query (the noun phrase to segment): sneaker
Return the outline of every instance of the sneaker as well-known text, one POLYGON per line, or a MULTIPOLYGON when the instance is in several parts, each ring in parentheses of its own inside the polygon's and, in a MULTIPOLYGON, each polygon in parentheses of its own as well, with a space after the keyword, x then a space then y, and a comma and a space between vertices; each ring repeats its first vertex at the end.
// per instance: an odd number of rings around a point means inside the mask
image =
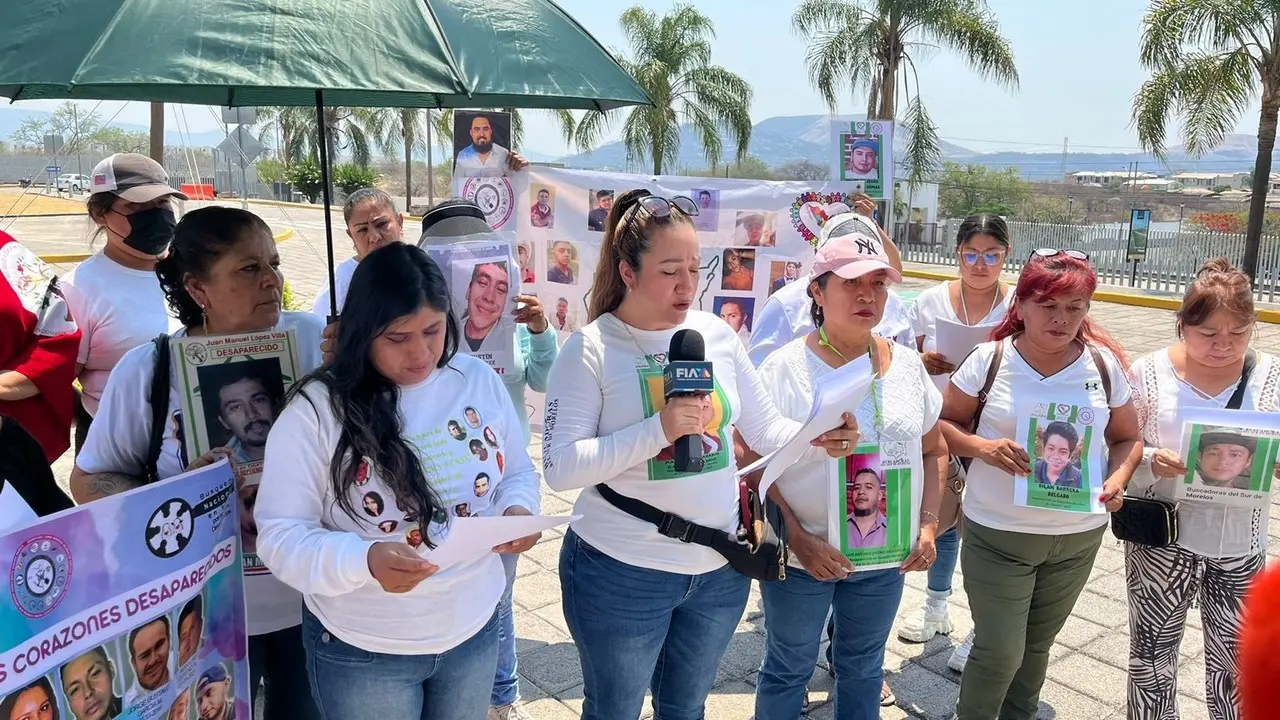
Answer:
POLYGON ((948 598, 951 593, 940 593, 929 590, 924 606, 910 616, 898 630, 898 636, 902 641, 917 643, 927 642, 937 635, 948 635, 954 630, 949 615, 948 598))
POLYGON ((971 631, 960 645, 955 648, 948 661, 948 667, 959 673, 963 673, 973 645, 974 633, 971 631))
POLYGON ((533 716, 523 709, 521 701, 518 701, 513 704, 501 707, 491 707, 488 713, 487 720, 534 720, 533 716))

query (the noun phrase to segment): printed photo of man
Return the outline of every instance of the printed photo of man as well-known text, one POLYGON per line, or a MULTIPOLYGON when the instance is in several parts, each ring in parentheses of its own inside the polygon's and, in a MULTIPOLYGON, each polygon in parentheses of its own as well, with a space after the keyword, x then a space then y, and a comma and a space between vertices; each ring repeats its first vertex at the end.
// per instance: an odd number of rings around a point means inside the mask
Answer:
POLYGON ((614 190, 590 190, 589 195, 589 201, 593 208, 588 214, 588 230, 601 232, 605 231, 605 224, 612 207, 614 195, 614 190))
POLYGON ((463 335, 472 353, 479 351, 484 341, 504 318, 504 309, 507 305, 510 283, 506 261, 475 264, 466 292, 465 299, 466 310, 463 319, 463 335))
POLYGON ((750 340, 751 329, 750 325, 754 302, 753 298, 719 297, 714 300, 714 312, 731 327, 745 346, 750 340))
POLYGON ((203 672, 196 683, 197 708, 200 720, 234 720, 234 697, 231 691, 231 681, 225 668, 221 663, 203 672))
POLYGON ((735 224, 734 244, 755 247, 771 247, 775 245, 776 239, 776 234, 774 226, 774 217, 771 213, 763 211, 746 211, 737 213, 735 224))
POLYGON ((122 700, 114 691, 116 673, 114 665, 108 657, 105 646, 98 646, 64 664, 60 670, 60 678, 64 696, 75 720, 108 720, 123 713, 122 700))
POLYGON ((879 150, 879 142, 871 137, 861 137, 846 138, 845 179, 850 180, 879 180, 878 156, 879 150))
POLYGON ((1195 465, 1196 474, 1201 485, 1209 487, 1247 490, 1251 488, 1251 479, 1253 459, 1258 443, 1257 438, 1244 435, 1238 429, 1225 427, 1204 428, 1199 437, 1198 452, 1195 465))
POLYGON ((558 330, 564 332, 574 332, 577 328, 577 324, 571 312, 569 301, 564 297, 559 297, 556 302, 556 310, 552 319, 552 325, 558 330))
POLYGON ((573 284, 575 279, 575 272, 573 267, 574 249, 571 243, 567 240, 556 240, 550 248, 551 264, 547 272, 547 282, 563 284, 573 284))
POLYGON ((170 679, 171 643, 169 619, 163 615, 131 631, 128 637, 128 647, 131 665, 135 675, 135 687, 127 694, 130 704, 143 696, 164 686, 170 679))
POLYGON ((550 189, 545 187, 537 187, 536 201, 530 209, 530 220, 533 227, 554 228, 554 213, 550 189))
POLYGON ((202 599, 201 595, 196 595, 184 605, 179 615, 178 624, 178 663, 180 667, 195 658, 202 642, 204 624, 202 599))
POLYGON ((1034 479, 1038 484, 1073 489, 1081 489, 1083 485, 1082 471, 1071 462, 1079 442, 1079 433, 1071 424, 1061 421, 1052 421, 1044 427, 1042 435, 1042 449, 1033 469, 1034 479))
POLYGON ((719 191, 707 189, 692 189, 692 195, 699 208, 699 214, 694 217, 695 228, 701 231, 715 231, 718 225, 719 191))
POLYGON ((207 441, 210 447, 223 446, 230 450, 234 461, 239 464, 263 461, 265 454, 265 445, 269 431, 282 406, 285 388, 278 358, 264 358, 236 362, 201 366, 197 370, 208 435, 207 441))
POLYGON ((472 174, 478 171, 488 171, 498 175, 505 174, 508 168, 510 152, 502 143, 509 143, 509 122, 499 124, 497 114, 465 112, 457 112, 455 123, 455 174, 472 174), (462 123, 466 123, 467 136, 458 135, 462 123), (468 136, 471 143, 464 144, 468 136))
POLYGON ((849 548, 872 548, 884 546, 887 541, 887 518, 881 511, 881 502, 884 490, 878 473, 869 467, 857 471, 848 486, 846 499, 848 506, 847 535, 849 548))
POLYGON ((523 242, 518 245, 518 262, 520 269, 522 282, 531 284, 537 281, 532 266, 532 256, 530 247, 527 243, 523 242))
POLYGON ((167 720, 188 720, 190 711, 191 691, 189 688, 181 690, 171 707, 167 716, 167 720))
POLYGON ((800 274, 801 263, 797 261, 786 261, 783 265, 783 269, 782 274, 773 281, 769 290, 770 295, 798 279, 800 274))

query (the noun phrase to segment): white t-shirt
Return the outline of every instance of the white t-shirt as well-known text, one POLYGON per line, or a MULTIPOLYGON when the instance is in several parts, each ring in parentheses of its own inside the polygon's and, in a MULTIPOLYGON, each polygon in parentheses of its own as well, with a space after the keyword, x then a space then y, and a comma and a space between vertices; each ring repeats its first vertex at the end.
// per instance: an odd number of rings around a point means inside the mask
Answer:
POLYGON ((682 326, 664 331, 645 331, 627 326, 609 312, 575 333, 564 344, 548 382, 543 444, 544 475, 549 486, 558 491, 583 488, 573 511, 582 517, 571 525, 585 541, 617 560, 640 567, 682 574, 701 574, 725 566, 726 560, 714 550, 662 536, 653 524, 635 518, 609 504, 592 486, 604 482, 620 494, 643 501, 695 523, 732 532, 738 527, 738 486, 734 477, 733 426, 737 426, 751 448, 763 455, 777 449, 799 430, 799 424, 781 417, 767 393, 735 332, 716 315, 691 310, 682 326), (713 362, 716 391, 710 398, 708 433, 703 435, 705 468, 702 473, 676 475, 665 457, 669 452, 658 409, 663 406, 663 371, 671 337, 680 329, 693 329, 704 337, 707 361, 713 362))
MULTIPOLYGON (((811 313, 811 300, 807 295, 808 279, 802 278, 785 286, 770 296, 755 318, 751 332, 748 354, 752 363, 758 368, 768 356, 794 339, 805 335, 814 329, 811 313)), ((915 349, 908 307, 891 288, 887 293, 886 303, 881 321, 872 331, 877 335, 915 349)))
MULTIPOLYGON (((359 258, 352 257, 340 263, 334 270, 334 277, 337 288, 337 309, 341 312, 349 286, 356 268, 359 263, 359 258)), ((331 312, 330 302, 331 290, 326 279, 325 285, 319 292, 314 302, 312 312, 317 315, 323 320, 327 320, 331 312)))
MULTIPOLYGON (((922 352, 937 352, 937 319, 944 319, 953 323, 964 324, 962 319, 956 315, 949 297, 950 282, 944 282, 922 292, 916 299, 909 312, 913 336, 924 336, 922 352)), ((1004 298, 997 304, 982 319, 970 318, 972 325, 994 325, 1002 322, 1007 315, 1014 293, 1006 288, 1004 298)), ((950 374, 929 376, 940 391, 945 390, 950 378, 950 374)), ((963 361, 963 357, 947 358, 952 365, 963 361)))
MULTIPOLYGON (((888 370, 884 377, 875 381, 876 400, 869 393, 854 413, 864 442, 911 442, 919 445, 922 437, 936 426, 942 407, 942 394, 932 385, 918 354, 902 347, 895 347, 888 370), (881 424, 878 431, 875 414, 877 402, 881 410, 881 424)), ((761 379, 783 415, 802 423, 808 418, 814 396, 814 384, 834 370, 806 346, 804 337, 792 341, 766 359, 759 371, 761 379)), ((800 461, 782 472, 777 485, 804 529, 838 547, 828 536, 830 458, 822 448, 810 448, 800 461)), ((918 508, 923 492, 923 476, 917 476, 913 481, 912 496, 918 508)), ((792 556, 789 563, 796 568, 803 566, 792 556)))
POLYGON ((175 331, 181 327, 177 319, 169 315, 164 295, 154 271, 126 268, 100 252, 78 265, 61 283, 72 317, 83 332, 77 362, 85 366, 79 377, 82 388, 82 402, 90 416, 95 416, 110 373, 126 352, 153 339, 162 333, 175 331))
MULTIPOLYGON (((1143 431, 1144 457, 1129 486, 1128 494, 1178 503, 1179 546, 1196 553, 1213 558, 1250 556, 1267 552, 1269 515, 1265 509, 1237 507, 1173 497, 1178 478, 1156 478, 1151 469, 1151 458, 1158 449, 1168 448, 1180 454, 1183 428, 1182 410, 1191 408, 1224 409, 1237 388, 1234 383, 1215 397, 1209 397, 1178 376, 1169 357, 1168 349, 1163 349, 1141 359, 1133 366, 1134 402, 1143 431)), ((1257 361, 1245 390, 1241 411, 1280 412, 1280 365, 1273 356, 1258 351, 1257 361)))
MULTIPOLYGON (((155 347, 148 342, 126 353, 111 374, 97 415, 76 462, 77 467, 87 473, 117 472, 141 476, 150 440, 150 390, 156 363, 155 347)), ((271 574, 245 575, 245 584, 249 635, 259 635, 295 626, 301 623, 301 606, 299 595, 271 574)), ((157 473, 163 479, 182 473, 193 458, 188 458, 181 440, 183 425, 179 374, 171 369, 168 422, 157 463, 157 473)), ((310 313, 285 311, 275 329, 296 329, 300 371, 306 373, 321 365, 320 340, 323 322, 310 313)), ((182 328, 175 335, 180 337, 186 334, 182 328)))
POLYGON ((508 169, 510 151, 496 144, 492 144, 487 160, 481 158, 474 145, 469 145, 460 152, 455 161, 455 173, 470 174, 477 174, 476 171, 482 171, 487 174, 505 175, 508 169))
MULTIPOLYGON (((405 594, 387 593, 372 576, 367 559, 369 548, 378 541, 406 542, 409 532, 420 528, 396 503, 395 496, 371 467, 348 495, 359 520, 353 519, 337 502, 329 472, 342 428, 333 412, 327 387, 315 382, 283 410, 268 439, 265 466, 255 511, 260 558, 283 580, 303 593, 308 608, 341 640, 371 652, 404 655, 442 654, 476 634, 490 619, 506 584, 501 558, 493 552, 473 562, 447 566, 405 594), (363 499, 377 493, 379 513, 373 516, 363 499)), ((536 514, 540 511, 538 478, 527 452, 520 423, 501 378, 483 361, 459 353, 446 365, 415 386, 400 387, 399 409, 404 422, 403 435, 418 451, 427 480, 447 509, 426 526, 431 538, 438 544, 450 516, 500 516, 510 507, 521 506, 536 514), (474 454, 468 447, 478 438, 483 444, 484 454, 474 454), (467 433, 460 438, 450 431, 451 421, 467 433), (477 483, 479 474, 487 475, 487 483, 477 483)))
MULTIPOLYGON (((1014 398, 1034 398, 1095 408, 1096 427, 1107 428, 1111 408, 1123 407, 1130 400, 1132 393, 1126 374, 1116 358, 1106 349, 1098 348, 1110 376, 1112 391, 1109 409, 1101 379, 1090 352, 1085 350, 1075 362, 1050 377, 1043 377, 1022 358, 1009 339, 1004 339, 1003 360, 994 380, 976 435, 986 439, 1015 438, 1017 421, 1014 398)), ((963 500, 965 517, 981 525, 1000 530, 1033 534, 1062 535, 1090 531, 1107 524, 1109 516, 1065 512, 1014 505, 1014 477, 975 458, 969 469, 963 500)), ((995 342, 979 344, 952 376, 950 382, 967 395, 976 398, 981 390, 994 357, 995 342)), ((1102 454, 1105 471, 1108 452, 1104 441, 1102 454)))

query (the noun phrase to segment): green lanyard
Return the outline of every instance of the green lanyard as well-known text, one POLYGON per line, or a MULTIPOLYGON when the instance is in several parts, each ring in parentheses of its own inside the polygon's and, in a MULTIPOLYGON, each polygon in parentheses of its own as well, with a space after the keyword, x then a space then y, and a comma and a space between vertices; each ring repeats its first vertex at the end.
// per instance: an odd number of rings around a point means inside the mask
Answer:
MULTIPOLYGON (((871 384, 870 393, 873 404, 873 416, 878 437, 883 426, 883 422, 879 398, 877 392, 878 369, 875 367, 874 338, 868 346, 868 353, 871 360, 873 377, 871 384)), ((829 342, 824 327, 819 327, 819 337, 818 344, 834 353, 846 363, 850 362, 843 354, 829 342)))

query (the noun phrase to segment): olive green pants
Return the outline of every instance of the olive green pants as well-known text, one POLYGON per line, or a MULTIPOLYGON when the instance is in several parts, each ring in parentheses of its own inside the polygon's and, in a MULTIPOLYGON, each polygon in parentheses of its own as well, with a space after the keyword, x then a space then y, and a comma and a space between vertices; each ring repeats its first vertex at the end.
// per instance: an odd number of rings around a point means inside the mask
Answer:
POLYGON ((1043 535, 1002 531, 983 526, 965 518, 961 561, 964 585, 975 626, 974 644, 962 677, 957 712, 958 720, 1035 720, 1040 693, 1046 674, 1050 651, 1088 579, 1106 527, 1086 532, 1064 535, 1043 535))

